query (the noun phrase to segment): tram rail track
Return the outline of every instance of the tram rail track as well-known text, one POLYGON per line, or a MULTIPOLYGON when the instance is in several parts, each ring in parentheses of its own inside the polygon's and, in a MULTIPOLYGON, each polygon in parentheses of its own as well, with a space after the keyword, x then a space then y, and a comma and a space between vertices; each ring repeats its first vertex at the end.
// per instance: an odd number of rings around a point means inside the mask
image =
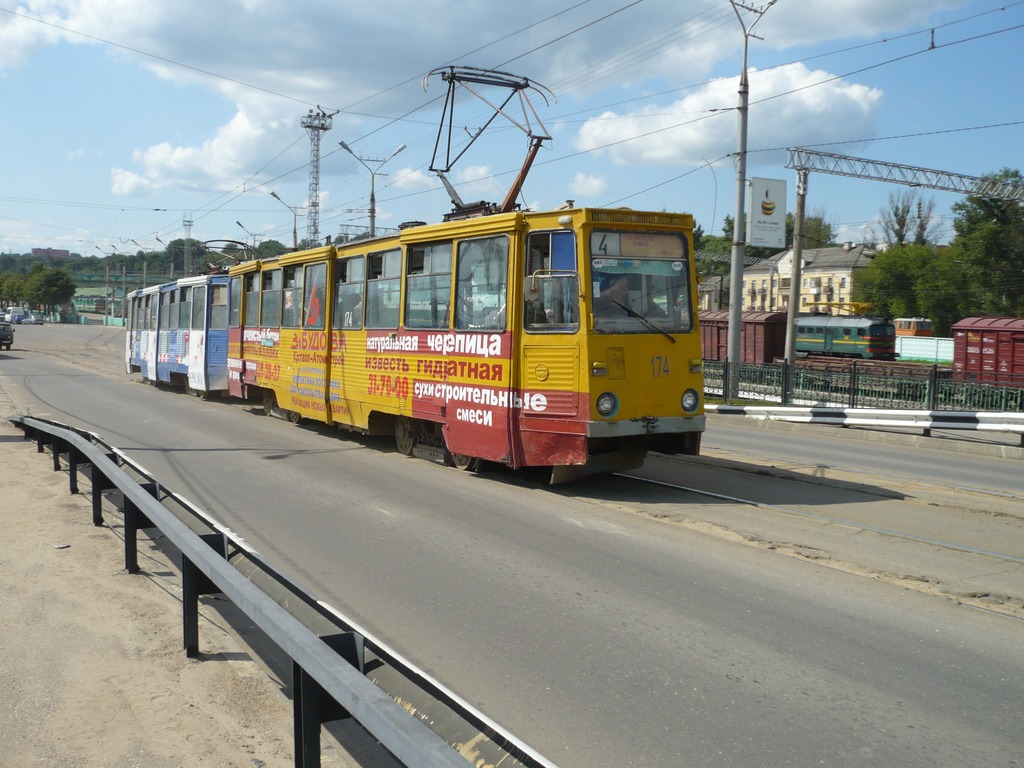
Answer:
POLYGON ((935 490, 926 498, 844 478, 803 474, 794 470, 703 457, 696 459, 665 456, 665 463, 609 477, 618 487, 594 486, 594 493, 577 493, 573 496, 621 509, 789 557, 947 599, 965 607, 1024 622, 1024 551, 1016 551, 1012 543, 1024 541, 1024 517, 984 509, 996 499, 1017 504, 1017 496, 970 489, 978 495, 974 509, 956 504, 962 497, 949 488, 935 490), (698 476, 693 467, 700 464, 705 483, 679 483, 671 478, 679 475, 679 462, 688 465, 687 476, 698 476), (707 500, 707 504, 671 501, 670 493, 688 494, 707 500), (623 481, 653 490, 651 496, 623 490, 623 481), (808 500, 793 504, 778 500, 780 496, 796 499, 806 495, 808 500), (828 514, 826 507, 843 508, 843 514, 828 514), (747 476, 748 481, 735 481, 736 473, 747 476))

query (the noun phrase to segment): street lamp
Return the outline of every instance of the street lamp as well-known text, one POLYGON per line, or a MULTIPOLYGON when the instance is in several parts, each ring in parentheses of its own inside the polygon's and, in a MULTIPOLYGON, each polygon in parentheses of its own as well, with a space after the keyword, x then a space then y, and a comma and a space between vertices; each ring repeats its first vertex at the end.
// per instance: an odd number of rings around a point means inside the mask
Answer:
POLYGON ((252 238, 253 244, 253 250, 256 251, 256 241, 257 239, 255 235, 248 231, 244 225, 240 221, 236 221, 236 223, 239 227, 243 229, 244 232, 252 238))
POLYGON ((298 251, 297 238, 297 218, 298 214, 297 212, 301 206, 292 206, 287 204, 280 198, 276 192, 271 191, 270 195, 291 210, 293 214, 293 250, 298 251))
POLYGON ((388 174, 383 174, 379 172, 381 167, 391 159, 406 148, 405 144, 401 145, 396 149, 385 159, 364 158, 360 157, 343 141, 340 141, 339 146, 354 157, 358 161, 370 172, 371 176, 370 211, 370 237, 375 236, 376 201, 375 198, 375 178, 379 175, 383 176, 388 174), (376 163, 376 168, 371 168, 367 163, 376 163))

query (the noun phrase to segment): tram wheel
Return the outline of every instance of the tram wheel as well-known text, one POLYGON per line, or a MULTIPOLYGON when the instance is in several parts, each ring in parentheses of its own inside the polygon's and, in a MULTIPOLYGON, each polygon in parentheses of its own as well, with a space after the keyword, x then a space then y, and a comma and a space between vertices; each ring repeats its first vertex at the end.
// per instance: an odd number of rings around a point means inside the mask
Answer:
POLYGON ((479 458, 472 457, 462 454, 458 454, 447 452, 447 456, 450 461, 451 465, 460 470, 468 472, 477 472, 482 464, 479 458))
POLYGON ((412 456, 416 442, 416 437, 413 423, 411 419, 407 417, 398 417, 395 422, 395 440, 397 449, 399 453, 405 456, 412 456))
POLYGON ((289 410, 286 411, 287 419, 290 423, 294 424, 298 424, 302 421, 302 417, 300 413, 293 411, 289 410))

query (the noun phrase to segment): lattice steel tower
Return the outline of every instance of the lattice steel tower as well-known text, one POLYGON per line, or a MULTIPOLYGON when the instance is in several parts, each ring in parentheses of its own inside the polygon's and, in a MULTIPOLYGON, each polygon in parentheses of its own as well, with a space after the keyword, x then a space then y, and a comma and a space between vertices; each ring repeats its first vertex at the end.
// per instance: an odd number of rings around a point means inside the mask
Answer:
POLYGON ((319 244, 319 196, 320 146, 322 134, 331 129, 333 114, 329 115, 318 107, 316 111, 310 110, 302 120, 302 126, 306 129, 309 136, 311 145, 310 158, 310 174, 307 219, 307 247, 314 247, 319 244))

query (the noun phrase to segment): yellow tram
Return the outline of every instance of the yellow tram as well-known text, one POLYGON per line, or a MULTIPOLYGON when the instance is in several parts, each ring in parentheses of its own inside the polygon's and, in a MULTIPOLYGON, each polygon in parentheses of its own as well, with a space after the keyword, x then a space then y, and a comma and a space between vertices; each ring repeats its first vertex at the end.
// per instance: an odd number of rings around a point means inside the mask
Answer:
POLYGON ((544 212, 512 212, 403 227, 398 234, 349 242, 236 265, 230 270, 229 392, 295 419, 309 419, 372 434, 393 434, 400 453, 426 455, 471 470, 483 459, 513 467, 550 466, 556 480, 641 465, 647 451, 697 454, 705 421, 691 215, 612 209, 575 208, 544 212))

